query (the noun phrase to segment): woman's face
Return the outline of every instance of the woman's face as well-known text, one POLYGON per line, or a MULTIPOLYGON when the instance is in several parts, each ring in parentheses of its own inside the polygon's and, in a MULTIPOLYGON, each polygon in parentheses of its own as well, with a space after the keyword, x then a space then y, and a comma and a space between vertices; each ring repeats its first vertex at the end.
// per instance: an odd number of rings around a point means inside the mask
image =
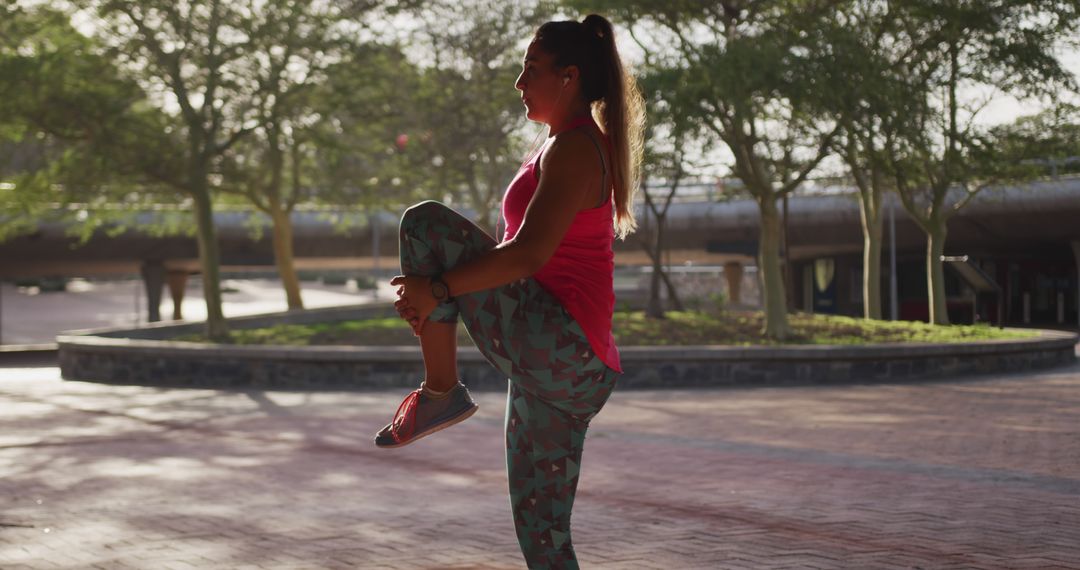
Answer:
POLYGON ((553 67, 553 57, 539 48, 535 43, 531 43, 528 48, 523 61, 523 69, 516 82, 515 87, 521 92, 521 96, 526 109, 526 115, 528 119, 539 122, 547 122, 556 106, 562 99, 567 97, 569 93, 561 93, 565 88, 562 79, 563 75, 553 67))

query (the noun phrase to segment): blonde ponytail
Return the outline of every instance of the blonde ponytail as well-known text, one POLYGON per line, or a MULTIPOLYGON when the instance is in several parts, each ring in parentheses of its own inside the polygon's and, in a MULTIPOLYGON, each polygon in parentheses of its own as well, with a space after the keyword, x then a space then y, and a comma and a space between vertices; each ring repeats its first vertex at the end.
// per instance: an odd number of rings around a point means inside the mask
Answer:
POLYGON ((634 76, 626 72, 618 52, 611 23, 604 17, 591 13, 582 22, 586 29, 600 37, 602 55, 600 72, 608 75, 605 79, 606 89, 603 97, 592 103, 594 117, 612 143, 613 151, 614 196, 616 208, 615 231, 618 238, 623 239, 636 229, 633 205, 639 183, 644 145, 645 108, 643 99, 634 76))

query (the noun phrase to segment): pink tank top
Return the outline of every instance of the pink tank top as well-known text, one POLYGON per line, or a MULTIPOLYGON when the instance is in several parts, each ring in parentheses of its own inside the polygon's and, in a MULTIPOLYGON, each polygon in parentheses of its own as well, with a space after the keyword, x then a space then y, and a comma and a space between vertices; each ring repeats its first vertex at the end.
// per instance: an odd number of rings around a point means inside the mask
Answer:
MULTIPOLYGON (((601 206, 579 211, 555 252, 545 265, 533 275, 542 287, 553 295, 580 325, 594 352, 610 368, 622 373, 619 353, 612 335, 612 316, 614 307, 613 276, 614 209, 611 192, 601 206)), ((521 167, 503 195, 502 212, 506 225, 503 241, 512 239, 519 230, 527 208, 538 186, 537 161, 554 137, 550 137, 541 150, 521 167)), ((592 117, 586 116, 573 121, 567 130, 592 122, 592 117)))

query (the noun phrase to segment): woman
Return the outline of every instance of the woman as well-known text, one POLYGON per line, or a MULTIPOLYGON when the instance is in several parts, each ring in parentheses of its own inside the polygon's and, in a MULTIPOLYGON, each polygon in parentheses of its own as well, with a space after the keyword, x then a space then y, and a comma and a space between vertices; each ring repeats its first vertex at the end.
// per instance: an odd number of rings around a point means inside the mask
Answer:
POLYGON ((537 30, 524 58, 524 67, 516 83, 530 119, 548 125, 548 140, 521 168, 503 196, 502 212, 507 230, 499 243, 461 215, 437 202, 425 201, 406 210, 400 225, 401 274, 390 282, 399 286, 396 308, 420 339, 425 367, 425 381, 403 401, 393 421, 376 435, 376 446, 399 447, 471 417, 477 408, 458 379, 456 365, 456 322, 463 317, 468 333, 489 362, 510 378, 506 415, 506 452, 510 493, 518 539, 529 568, 578 568, 570 537, 570 518, 586 429, 610 395, 621 368, 618 350, 611 335, 613 240, 634 230, 632 203, 640 164, 643 117, 641 98, 632 79, 624 73, 609 21, 591 14, 582 21, 547 22, 537 30))

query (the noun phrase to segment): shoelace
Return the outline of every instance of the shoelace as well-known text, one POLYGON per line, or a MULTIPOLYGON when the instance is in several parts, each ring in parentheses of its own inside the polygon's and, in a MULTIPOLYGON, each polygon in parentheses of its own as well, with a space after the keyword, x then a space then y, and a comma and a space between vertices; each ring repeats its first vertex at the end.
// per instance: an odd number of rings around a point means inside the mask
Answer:
POLYGON ((400 405, 395 415, 391 428, 391 435, 397 444, 405 440, 409 439, 415 431, 416 415, 416 410, 421 392, 421 389, 416 389, 407 396, 400 405))

